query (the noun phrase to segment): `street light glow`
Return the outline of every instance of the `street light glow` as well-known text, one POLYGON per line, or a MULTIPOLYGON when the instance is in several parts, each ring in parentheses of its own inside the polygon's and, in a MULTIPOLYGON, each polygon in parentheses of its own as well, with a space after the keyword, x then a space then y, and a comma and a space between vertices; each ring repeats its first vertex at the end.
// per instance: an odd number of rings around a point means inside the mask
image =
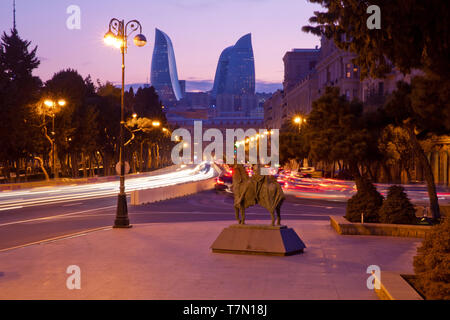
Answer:
POLYGON ((294 122, 297 124, 300 124, 302 122, 302 118, 298 116, 294 118, 294 122))
POLYGON ((104 43, 107 45, 112 45, 114 44, 116 39, 115 38, 114 36, 108 34, 106 35, 105 35, 104 39, 104 43))
POLYGON ((104 39, 104 43, 109 46, 112 46, 118 49, 124 46, 124 42, 120 39, 110 32, 109 32, 105 35, 104 39))
POLYGON ((105 44, 112 46, 113 45, 116 43, 118 39, 116 37, 111 31, 109 31, 105 34, 104 39, 105 44))

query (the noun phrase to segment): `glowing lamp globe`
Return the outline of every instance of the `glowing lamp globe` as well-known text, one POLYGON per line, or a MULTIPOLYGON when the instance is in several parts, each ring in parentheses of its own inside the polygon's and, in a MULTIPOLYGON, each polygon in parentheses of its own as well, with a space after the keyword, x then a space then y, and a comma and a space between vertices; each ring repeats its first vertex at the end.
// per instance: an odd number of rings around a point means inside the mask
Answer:
POLYGON ((134 37, 134 42, 136 46, 141 47, 145 46, 147 42, 146 38, 143 34, 139 34, 134 37))
POLYGON ((105 34, 104 39, 105 44, 110 45, 114 45, 117 40, 115 35, 110 31, 109 31, 105 34))

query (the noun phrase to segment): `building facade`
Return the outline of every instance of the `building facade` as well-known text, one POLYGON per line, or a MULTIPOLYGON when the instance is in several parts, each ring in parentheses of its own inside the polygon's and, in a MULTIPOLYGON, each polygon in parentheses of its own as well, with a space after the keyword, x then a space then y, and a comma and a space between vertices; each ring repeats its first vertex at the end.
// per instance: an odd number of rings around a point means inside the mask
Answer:
POLYGON ((280 129, 283 121, 283 114, 285 118, 287 115, 285 100, 285 94, 283 90, 277 90, 270 98, 266 100, 263 106, 264 110, 264 124, 266 128, 271 129, 280 129))
POLYGON ((253 51, 251 38, 251 34, 247 34, 240 38, 234 46, 227 47, 221 54, 218 63, 215 76, 213 88, 211 94, 215 102, 218 114, 225 117, 234 116, 240 117, 245 116, 249 116, 258 106, 258 99, 255 94, 255 68, 253 51))
POLYGON ((176 62, 173 45, 171 39, 162 31, 158 29, 155 29, 155 44, 152 58, 151 71, 151 83, 157 92, 162 102, 167 105, 174 105, 175 103, 183 98, 183 92, 182 87, 185 83, 179 81, 178 76, 176 62))
POLYGON ((350 101, 354 98, 361 99, 360 72, 359 68, 351 62, 355 58, 355 54, 337 48, 333 40, 322 36, 321 43, 320 58, 318 64, 317 62, 316 70, 318 77, 318 94, 321 95, 326 87, 331 86, 335 86, 340 88, 340 94, 345 95, 350 101))
POLYGON ((283 87, 285 91, 289 91, 297 85, 301 81, 311 73, 314 72, 315 67, 319 59, 320 51, 317 47, 316 49, 294 49, 291 51, 287 52, 283 58, 284 66, 284 76, 283 87))
POLYGON ((251 38, 251 34, 247 34, 239 39, 234 46, 228 47, 221 53, 216 71, 216 72, 212 94, 214 96, 221 94, 242 95, 255 93, 255 68, 253 51, 251 38))
POLYGON ((319 97, 318 82, 318 77, 317 73, 311 73, 299 82, 289 91, 285 95, 286 112, 284 112, 284 116, 281 122, 288 121, 296 116, 307 115, 311 110, 312 106, 312 102, 319 97))
POLYGON ((321 48, 309 49, 294 49, 286 54, 283 58, 285 69, 285 73, 283 85, 283 92, 276 92, 264 108, 269 113, 265 118, 267 121, 266 125, 279 129, 284 123, 292 120, 295 116, 302 115, 307 115, 311 110, 313 101, 320 97, 327 86, 336 86, 340 88, 341 94, 346 95, 349 100, 356 98, 361 99, 361 85, 359 68, 351 62, 355 55, 337 48, 332 40, 322 37, 321 42, 321 48))
MULTIPOLYGON (((340 87, 340 95, 345 95, 349 100, 358 99, 364 103, 364 112, 373 111, 385 102, 386 97, 396 90, 397 81, 404 81, 410 83, 412 78, 423 73, 419 70, 412 70, 410 74, 404 75, 395 68, 382 79, 372 78, 361 79, 359 67, 351 62, 355 55, 349 52, 337 48, 333 40, 322 37, 321 42, 321 47, 318 54, 315 49, 296 49, 286 53, 283 59, 285 66, 284 90, 276 91, 264 104, 264 124, 266 128, 281 128, 284 122, 291 121, 298 115, 306 115, 311 112, 312 104, 317 99, 325 92, 325 88, 329 86, 340 87), (315 55, 319 56, 317 62, 313 64, 315 55), (311 56, 305 54, 310 50, 311 56)), ((425 151, 427 155, 437 184, 450 185, 450 139, 447 135, 435 138, 425 151)), ((399 182, 424 181, 423 170, 415 160, 414 165, 407 171, 398 165, 390 167, 392 177, 399 182)), ((380 177, 384 182, 385 177, 380 177)))

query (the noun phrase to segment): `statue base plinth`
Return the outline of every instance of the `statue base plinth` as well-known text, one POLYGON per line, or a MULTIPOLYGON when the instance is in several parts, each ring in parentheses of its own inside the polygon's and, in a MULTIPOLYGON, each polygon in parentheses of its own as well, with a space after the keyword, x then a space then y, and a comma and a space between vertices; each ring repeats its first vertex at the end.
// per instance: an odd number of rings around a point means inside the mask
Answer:
POLYGON ((286 226, 256 225, 244 225, 236 224, 228 227, 223 230, 211 246, 212 251, 216 253, 251 254, 286 256, 302 253, 306 246, 293 229, 286 226))

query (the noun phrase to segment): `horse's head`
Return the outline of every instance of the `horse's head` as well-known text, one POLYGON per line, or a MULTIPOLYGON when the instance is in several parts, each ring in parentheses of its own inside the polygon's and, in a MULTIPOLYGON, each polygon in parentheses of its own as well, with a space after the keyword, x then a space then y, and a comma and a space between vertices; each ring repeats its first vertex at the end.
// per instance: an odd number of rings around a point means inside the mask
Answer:
POLYGON ((249 179, 247 172, 242 164, 237 164, 233 166, 233 174, 232 172, 233 183, 239 183, 249 179))

